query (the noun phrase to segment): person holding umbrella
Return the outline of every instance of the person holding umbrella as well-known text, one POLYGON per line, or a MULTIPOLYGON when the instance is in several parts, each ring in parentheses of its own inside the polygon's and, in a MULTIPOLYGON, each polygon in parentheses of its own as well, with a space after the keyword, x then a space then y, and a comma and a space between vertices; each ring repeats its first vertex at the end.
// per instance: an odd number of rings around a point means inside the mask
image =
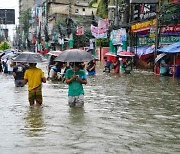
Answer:
POLYGON ((82 84, 87 84, 87 79, 85 71, 82 69, 81 68, 81 63, 86 61, 90 61, 94 59, 93 58, 91 54, 83 50, 77 49, 69 49, 64 51, 59 55, 59 56, 55 58, 55 61, 66 62, 73 62, 72 68, 68 69, 65 74, 65 81, 68 85, 68 103, 70 107, 83 107, 84 105, 84 90, 82 84))
POLYGON ((34 106, 36 100, 36 104, 38 107, 42 105, 42 82, 45 83, 46 83, 46 77, 45 79, 43 71, 39 68, 36 67, 36 64, 38 63, 29 63, 29 69, 26 70, 24 76, 24 84, 27 84, 28 82, 28 92, 29 90, 28 97, 30 105, 30 106, 34 106))
POLYGON ((14 57, 14 62, 18 62, 29 63, 29 68, 25 71, 24 78, 24 84, 27 84, 28 82, 28 92, 29 90, 28 97, 29 100, 30 106, 34 106, 36 100, 36 104, 38 107, 42 105, 42 82, 45 83, 46 83, 46 79, 42 70, 41 69, 36 67, 37 63, 42 62, 43 60, 41 55, 40 54, 27 51, 28 52, 23 52, 20 54, 15 58, 14 57))
POLYGON ((65 76, 65 80, 68 85, 68 103, 70 107, 83 107, 84 105, 84 90, 82 84, 87 84, 87 80, 85 71, 82 69, 80 69, 81 65, 81 63, 77 62, 75 62, 73 66, 73 68, 68 69, 66 72, 65 76))

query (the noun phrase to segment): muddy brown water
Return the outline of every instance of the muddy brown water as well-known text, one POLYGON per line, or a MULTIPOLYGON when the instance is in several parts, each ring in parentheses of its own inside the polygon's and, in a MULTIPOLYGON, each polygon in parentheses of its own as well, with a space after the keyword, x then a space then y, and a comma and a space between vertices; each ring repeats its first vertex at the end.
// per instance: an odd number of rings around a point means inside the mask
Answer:
MULTIPOLYGON (((136 70, 131 74, 122 76, 111 74, 103 74, 102 67, 98 67, 96 76, 92 77, 88 77, 88 84, 84 86, 85 90, 85 99, 86 101, 84 109, 72 109, 67 106, 67 85, 60 82, 53 82, 49 81, 43 85, 43 107, 38 109, 36 108, 30 108, 27 99, 27 86, 20 88, 15 88, 13 77, 9 75, 0 74, 0 125, 0 154, 10 154, 14 153, 21 154, 57 154, 90 154, 131 153, 135 154, 144 153, 148 154, 161 153, 174 154, 180 152, 180 81, 169 77, 156 77, 150 72, 140 71, 136 70)), ((46 67, 42 67, 46 73, 46 67)))

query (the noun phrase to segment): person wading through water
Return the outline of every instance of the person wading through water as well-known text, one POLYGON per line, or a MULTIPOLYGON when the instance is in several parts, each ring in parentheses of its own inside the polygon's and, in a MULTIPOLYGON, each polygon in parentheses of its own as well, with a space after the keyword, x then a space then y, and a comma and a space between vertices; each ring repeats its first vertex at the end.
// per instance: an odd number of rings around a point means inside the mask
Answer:
POLYGON ((83 107, 84 105, 84 90, 82 84, 87 84, 87 79, 85 71, 82 69, 80 69, 81 65, 82 64, 77 62, 72 66, 73 68, 68 69, 66 72, 65 77, 66 83, 67 83, 69 88, 68 89, 68 103, 70 107, 83 107))
POLYGON ((24 76, 24 84, 28 83, 28 92, 29 90, 28 97, 30 105, 30 106, 34 106, 36 100, 36 104, 38 107, 42 105, 42 100, 43 102, 42 95, 42 82, 45 83, 46 83, 46 77, 45 79, 43 71, 39 68, 36 67, 36 64, 38 63, 29 63, 29 69, 26 70, 24 76))

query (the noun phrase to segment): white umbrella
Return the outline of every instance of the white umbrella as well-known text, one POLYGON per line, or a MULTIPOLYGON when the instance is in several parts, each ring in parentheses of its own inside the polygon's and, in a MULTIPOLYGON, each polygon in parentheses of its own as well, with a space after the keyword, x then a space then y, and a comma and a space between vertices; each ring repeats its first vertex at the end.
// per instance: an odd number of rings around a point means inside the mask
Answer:
POLYGON ((162 53, 158 55, 156 56, 158 57, 156 57, 154 62, 155 64, 162 58, 166 55, 166 53, 162 53))
POLYGON ((50 51, 46 54, 50 55, 57 56, 63 52, 61 51, 50 51))

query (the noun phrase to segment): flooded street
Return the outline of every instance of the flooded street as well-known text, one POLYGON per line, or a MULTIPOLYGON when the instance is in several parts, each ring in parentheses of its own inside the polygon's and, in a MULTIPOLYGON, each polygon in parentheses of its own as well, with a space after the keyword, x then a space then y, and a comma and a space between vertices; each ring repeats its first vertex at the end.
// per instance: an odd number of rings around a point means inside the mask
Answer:
POLYGON ((1 101, 0 106, 0 135, 1 139, 0 148, 0 154, 51 154, 108 154, 112 153, 117 154, 130 153, 137 154, 142 153, 151 154, 160 153, 175 154, 180 152, 180 81, 169 77, 156 77, 150 72, 136 71, 129 75, 122 76, 110 74, 103 74, 102 68, 98 68, 96 77, 88 77, 88 84, 84 86, 85 90, 85 99, 86 101, 84 109, 71 109, 67 104, 67 90, 68 86, 64 83, 47 81, 43 86, 43 107, 38 109, 29 107, 27 96, 27 86, 20 88, 15 88, 13 77, 8 75, 0 74, 0 83, 1 87, 0 98, 1 101))

